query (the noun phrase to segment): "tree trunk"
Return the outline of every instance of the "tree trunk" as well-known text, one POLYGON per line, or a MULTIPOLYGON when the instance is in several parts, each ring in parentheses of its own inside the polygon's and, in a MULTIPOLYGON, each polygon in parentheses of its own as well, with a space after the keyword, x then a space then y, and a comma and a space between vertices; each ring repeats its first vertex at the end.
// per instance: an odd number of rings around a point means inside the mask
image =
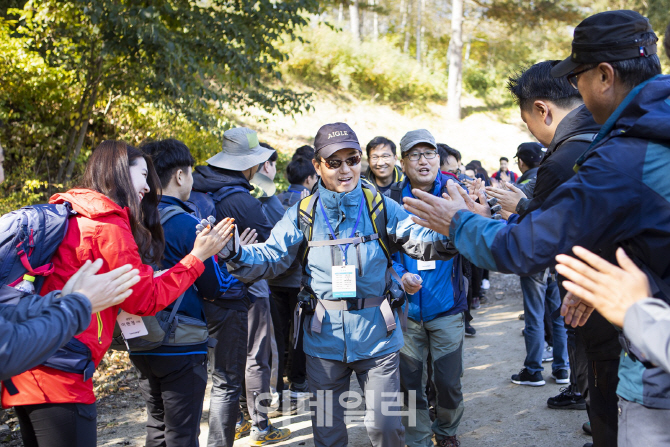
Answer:
POLYGON ((351 31, 355 39, 360 42, 361 38, 360 33, 359 10, 358 0, 351 0, 349 7, 350 17, 350 25, 351 31))
MULTIPOLYGON (((373 13, 373 41, 377 41, 379 37, 379 19, 377 10, 375 9, 373 13)), ((378 4, 378 0, 371 0, 373 7, 376 7, 378 4)))
POLYGON ((342 1, 339 5, 338 14, 338 24, 342 24, 344 16, 344 4, 342 1))
POLYGON ((417 0, 417 14, 416 37, 416 58, 417 62, 421 63, 421 46, 422 24, 422 0, 417 0))
POLYGON ((449 69, 448 76, 448 92, 447 115, 451 120, 461 120, 461 108, 460 104, 461 100, 462 78, 462 51, 463 47, 462 34, 463 8, 463 0, 452 0, 452 14, 450 52, 448 56, 449 69))
POLYGON ((74 151, 67 168, 65 179, 65 183, 69 185, 74 168, 78 157, 81 151, 93 110, 97 97, 97 85, 93 85, 87 106, 87 115, 82 124, 74 151))
POLYGON ((404 34, 404 43, 402 51, 403 53, 407 53, 409 49, 409 28, 408 21, 409 9, 411 4, 411 0, 401 0, 400 7, 402 15, 401 24, 401 34, 404 34))
POLYGON ((84 103, 85 105, 90 91, 88 85, 89 79, 86 79, 87 85, 82 94, 77 110, 77 118, 72 126, 70 130, 64 158, 60 160, 59 167, 56 178, 56 184, 62 184, 65 169, 68 164, 74 145, 77 133, 77 129, 79 129, 82 123, 83 117, 83 113, 84 103))

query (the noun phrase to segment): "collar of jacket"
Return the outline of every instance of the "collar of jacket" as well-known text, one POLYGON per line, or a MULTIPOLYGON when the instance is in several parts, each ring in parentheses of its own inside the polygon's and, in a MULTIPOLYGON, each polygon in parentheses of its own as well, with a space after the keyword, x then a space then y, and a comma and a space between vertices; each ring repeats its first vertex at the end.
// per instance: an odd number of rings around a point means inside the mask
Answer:
POLYGON ((320 179, 318 188, 319 192, 319 197, 323 204, 329 216, 334 212, 339 215, 339 210, 344 209, 352 208, 357 211, 361 202, 362 188, 360 180, 356 186, 352 191, 340 193, 329 190, 324 186, 320 179))
MULTIPOLYGON (((626 108, 630 105, 641 90, 649 83, 662 76, 663 75, 657 75, 653 77, 635 87, 625 98, 603 125, 593 142, 585 152, 578 159, 573 169, 576 173, 584 163, 602 140, 614 130, 616 123, 626 108)), ((626 131, 620 128, 619 132, 623 133, 626 131)))
POLYGON ((597 134, 601 127, 594 121, 592 116, 584 104, 582 104, 571 111, 563 118, 556 128, 554 136, 545 153, 543 160, 550 156, 564 141, 576 135, 588 133, 592 133, 597 134))
MULTIPOLYGON (((431 191, 431 194, 440 198, 443 185, 446 184, 447 177, 439 172, 436 178, 433 183, 433 187, 431 191)), ((409 179, 406 175, 401 184, 402 186, 402 193, 403 197, 408 197, 415 198, 411 191, 412 189, 409 179)))
POLYGON ((175 205, 180 207, 188 213, 190 214, 196 212, 190 206, 176 197, 163 195, 158 206, 159 210, 167 206, 175 205))
POLYGON ((301 184, 291 184, 288 189, 287 191, 290 192, 295 192, 300 193, 304 190, 308 190, 308 188, 301 184))

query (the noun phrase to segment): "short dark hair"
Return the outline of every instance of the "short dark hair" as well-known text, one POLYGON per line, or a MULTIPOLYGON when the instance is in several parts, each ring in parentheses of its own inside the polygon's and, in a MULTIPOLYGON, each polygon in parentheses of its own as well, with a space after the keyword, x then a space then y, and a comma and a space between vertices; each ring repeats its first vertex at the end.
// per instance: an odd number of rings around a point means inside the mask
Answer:
POLYGON ((460 158, 460 153, 456 150, 448 145, 444 143, 437 143, 437 147, 440 158, 440 166, 444 165, 447 161, 448 156, 454 156, 458 162, 460 158))
POLYGON ((302 157, 297 157, 288 164, 286 168, 287 178, 290 184, 301 184, 309 177, 317 174, 311 159, 309 159, 302 157))
POLYGON ((304 145, 296 149, 292 157, 292 160, 294 160, 301 157, 310 160, 315 158, 315 150, 312 146, 306 145, 304 145))
POLYGON ((506 157, 501 157, 499 160, 500 162, 505 161, 509 163, 509 159, 506 157))
POLYGON ((366 154, 369 160, 370 152, 371 150, 380 145, 389 146, 393 154, 397 156, 396 147, 395 143, 389 139, 381 136, 377 136, 368 143, 366 147, 366 154))
POLYGON ((184 170, 195 165, 195 160, 191 154, 189 148, 181 141, 174 139, 166 139, 142 144, 140 148, 145 153, 151 156, 157 175, 163 188, 168 186, 172 177, 176 171, 180 169, 184 170))
MULTIPOLYGON (((616 73, 624 85, 631 89, 653 77, 662 73, 660 59, 656 53, 647 57, 639 57, 618 61, 610 62, 616 73)), ((654 45, 658 40, 654 32, 645 34, 636 45, 640 47, 654 45)), ((666 48, 668 44, 665 42, 666 48)), ((597 66, 597 64, 592 65, 597 66)))
MULTIPOLYGON (((266 161, 272 162, 276 162, 278 158, 278 154, 276 150, 271 146, 268 144, 264 142, 260 142, 259 144, 260 146, 270 150, 274 151, 272 154, 266 161)), ((264 165, 265 162, 259 164, 258 169, 261 169, 264 165)))
POLYGON ((521 109, 529 110, 535 100, 545 100, 553 102, 557 106, 564 109, 573 108, 576 104, 582 102, 582 98, 578 90, 574 89, 570 84, 566 77, 554 78, 551 74, 551 69, 561 61, 556 60, 550 60, 541 62, 534 65, 520 73, 516 73, 509 77, 507 85, 507 89, 511 92, 521 109))

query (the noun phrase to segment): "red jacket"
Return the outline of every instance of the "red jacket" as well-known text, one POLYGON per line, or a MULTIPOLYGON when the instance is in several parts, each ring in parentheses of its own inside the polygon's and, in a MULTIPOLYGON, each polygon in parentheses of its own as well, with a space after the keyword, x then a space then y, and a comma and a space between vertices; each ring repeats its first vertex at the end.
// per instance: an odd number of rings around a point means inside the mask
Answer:
MULTIPOLYGON (((142 263, 130 227, 128 209, 120 207, 107 197, 95 191, 83 189, 73 189, 66 193, 53 195, 51 203, 70 202, 78 215, 71 219, 64 239, 52 259, 56 271, 45 281, 41 294, 61 289, 67 280, 88 260, 102 258, 104 263, 99 273, 104 273, 126 264, 130 264, 140 270, 141 281, 132 288, 134 293, 119 306, 112 307, 92 316, 90 326, 76 337, 91 349, 93 361, 97 367, 110 345, 119 308, 136 315, 153 315, 164 308, 184 292, 204 270, 204 264, 197 258, 190 254, 160 277, 154 278, 152 268, 142 263)), ((69 373, 43 366, 39 366, 12 378, 20 393, 12 397, 4 388, 2 392, 2 405, 6 408, 11 406, 50 403, 79 403, 90 404, 95 402, 92 379, 84 382, 81 374, 69 373)))

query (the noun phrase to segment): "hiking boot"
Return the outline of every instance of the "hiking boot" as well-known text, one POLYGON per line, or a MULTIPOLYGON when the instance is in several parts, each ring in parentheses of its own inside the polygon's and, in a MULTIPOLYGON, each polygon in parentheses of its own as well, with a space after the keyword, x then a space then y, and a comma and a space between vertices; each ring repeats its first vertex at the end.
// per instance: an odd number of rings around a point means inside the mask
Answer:
POLYGON ((256 427, 252 427, 249 443, 250 446, 261 446, 276 443, 288 439, 291 435, 291 431, 285 428, 281 429, 275 427, 270 424, 269 423, 265 430, 260 430, 256 427))
POLYGON ((558 384, 568 384, 570 383, 568 370, 562 369, 558 370, 552 371, 551 376, 556 382, 558 384))
POLYGON ((552 346, 546 345, 546 341, 545 343, 545 347, 544 351, 542 355, 542 363, 552 362, 554 358, 553 357, 553 350, 552 346))
POLYGON ((268 413, 268 418, 276 418, 281 417, 287 415, 294 415, 298 413, 297 401, 291 398, 289 408, 285 409, 283 408, 284 400, 279 400, 279 405, 277 409, 268 413))
POLYGON ((523 368, 518 374, 514 374, 511 379, 512 382, 519 385, 540 386, 545 385, 545 382, 540 371, 533 373, 529 372, 526 368, 523 368))
POLYGON ((587 434, 587 435, 592 436, 592 433, 590 421, 586 421, 582 426, 583 431, 587 434))
POLYGON ((476 332, 475 328, 472 327, 469 322, 465 322, 465 336, 472 337, 476 336, 476 332))
POLYGON ((525 320, 525 315, 526 314, 522 313, 518 315, 518 319, 521 320, 525 320))
POLYGON ((586 410, 586 402, 584 398, 581 394, 577 394, 571 391, 569 387, 560 388, 560 394, 554 397, 548 398, 547 403, 548 407, 554 409, 563 409, 586 410))
POLYGON ((460 442, 457 438, 457 436, 453 435, 455 436, 448 436, 438 441, 437 444, 438 447, 460 447, 460 442))
POLYGON ((248 435, 249 435, 252 425, 250 421, 242 419, 236 423, 235 432, 235 440, 237 440, 248 435))
POLYGON ((299 399, 305 397, 309 397, 309 386, 306 380, 304 383, 291 382, 289 387, 290 395, 291 399, 299 399))
POLYGON ((478 309, 481 307, 480 298, 478 297, 473 297, 472 300, 471 308, 474 309, 478 309))

